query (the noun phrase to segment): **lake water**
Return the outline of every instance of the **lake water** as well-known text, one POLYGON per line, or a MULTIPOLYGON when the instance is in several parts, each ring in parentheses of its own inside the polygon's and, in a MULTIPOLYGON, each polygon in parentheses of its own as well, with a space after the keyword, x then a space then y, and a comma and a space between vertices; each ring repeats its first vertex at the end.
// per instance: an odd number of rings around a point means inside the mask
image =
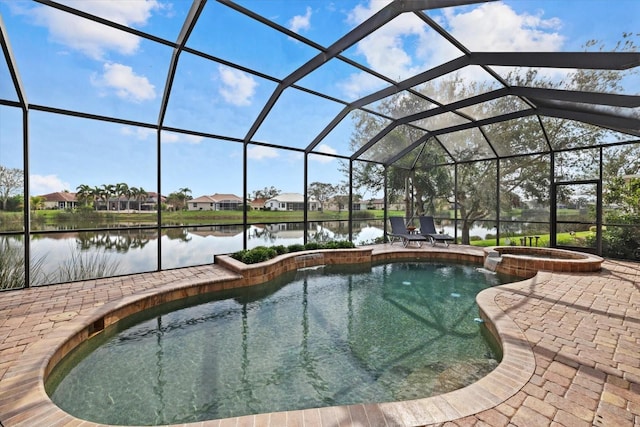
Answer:
MULTIPOLYGON (((90 231, 78 232, 73 230, 51 233, 33 234, 31 242, 32 264, 39 266, 32 270, 32 285, 37 285, 153 271, 158 269, 158 235, 156 230, 115 229, 103 231, 90 231)), ((165 229, 160 239, 162 247, 162 269, 168 269, 212 263, 215 255, 232 253, 243 249, 244 228, 240 226, 222 226, 190 227, 165 229)), ((252 225, 247 228, 247 245, 249 249, 260 246, 303 244, 305 231, 309 242, 315 241, 348 240, 348 222, 326 222, 322 223, 310 223, 306 231, 301 223, 287 223, 252 225)), ((356 245, 371 244, 383 236, 383 221, 354 221, 354 241, 356 245)), ((471 230, 471 235, 483 237, 496 231, 476 226, 471 230)), ((15 247, 22 247, 22 238, 3 237, 4 243, 15 247)), ((453 227, 444 227, 444 232, 454 235, 453 227)))

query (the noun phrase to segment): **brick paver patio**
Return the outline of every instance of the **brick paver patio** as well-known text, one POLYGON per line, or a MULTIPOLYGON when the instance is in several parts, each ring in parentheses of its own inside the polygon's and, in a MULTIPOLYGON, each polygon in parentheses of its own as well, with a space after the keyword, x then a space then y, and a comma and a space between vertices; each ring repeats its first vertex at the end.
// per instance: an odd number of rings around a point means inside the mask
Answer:
MULTIPOLYGON (((640 426, 640 263, 606 260, 602 272, 581 274, 540 272, 534 279, 489 289, 479 296, 480 306, 486 310, 508 348, 502 363, 495 374, 451 395, 423 400, 419 405, 414 402, 315 409, 251 416, 193 424, 211 426, 237 425, 374 426, 415 425, 418 420, 438 420, 426 425, 468 426, 640 426)), ((235 280, 237 275, 214 265, 72 283, 0 293, 0 422, 3 427, 29 426, 95 425, 54 410, 36 397, 44 391, 33 381, 44 357, 54 351, 44 344, 69 332, 69 325, 96 312, 140 295, 190 283, 235 280)), ((426 251, 443 249, 421 248, 426 251)), ((393 250, 405 250, 396 246, 393 250)))

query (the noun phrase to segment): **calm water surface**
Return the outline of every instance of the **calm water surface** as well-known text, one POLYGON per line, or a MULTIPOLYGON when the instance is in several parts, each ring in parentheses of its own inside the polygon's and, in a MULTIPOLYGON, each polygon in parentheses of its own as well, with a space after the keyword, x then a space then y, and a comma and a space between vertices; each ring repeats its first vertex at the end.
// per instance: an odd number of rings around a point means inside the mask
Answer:
POLYGON ((97 348, 78 362, 79 356, 54 374, 48 387, 54 400, 61 408, 77 417, 103 423, 149 425, 181 423, 258 413, 367 402, 397 401, 439 394, 465 386, 484 376, 498 365, 499 356, 483 335, 483 326, 475 320, 478 315, 475 296, 481 289, 506 281, 468 265, 404 262, 372 266, 334 266, 292 273, 266 285, 217 295, 215 300, 166 313, 157 313, 126 329, 90 345, 97 348))
MULTIPOLYGON (((211 263, 215 255, 232 253, 243 249, 245 229, 241 226, 199 226, 165 229, 159 238, 156 230, 117 229, 97 231, 78 231, 72 230, 34 235, 30 243, 32 269, 31 274, 31 286, 153 271, 158 269, 158 243, 162 249, 161 263, 162 269, 186 267, 211 263)), ((310 223, 306 230, 301 223, 287 223, 252 225, 247 228, 247 247, 303 244, 306 234, 308 242, 323 242, 349 239, 347 222, 310 223)), ((353 222, 353 242, 357 245, 371 244, 383 235, 383 221, 374 220, 353 222)), ((7 244, 24 252, 22 237, 8 237, 7 244)), ((473 235, 485 236, 490 230, 475 227, 472 231, 473 235)), ((454 229, 445 227, 445 232, 453 235, 454 229)), ((2 247, 0 243, 0 257, 2 247)))

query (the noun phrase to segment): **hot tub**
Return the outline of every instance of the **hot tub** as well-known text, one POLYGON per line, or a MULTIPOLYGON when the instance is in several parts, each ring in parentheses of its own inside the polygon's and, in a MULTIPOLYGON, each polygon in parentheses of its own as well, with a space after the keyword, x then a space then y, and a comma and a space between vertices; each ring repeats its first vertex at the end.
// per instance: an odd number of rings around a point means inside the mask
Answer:
POLYGON ((603 258, 591 254, 560 249, 519 246, 497 246, 484 249, 485 255, 484 267, 492 271, 527 278, 533 277, 538 271, 567 272, 592 272, 600 270, 603 258))

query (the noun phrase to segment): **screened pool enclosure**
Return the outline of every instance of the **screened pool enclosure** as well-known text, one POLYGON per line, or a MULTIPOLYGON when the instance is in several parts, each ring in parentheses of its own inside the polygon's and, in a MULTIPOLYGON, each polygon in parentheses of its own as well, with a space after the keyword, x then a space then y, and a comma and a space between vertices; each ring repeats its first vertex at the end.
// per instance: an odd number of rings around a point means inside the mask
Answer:
POLYGON ((313 1, 261 0, 125 1, 0 1, 0 237, 0 277, 2 290, 212 263, 213 256, 255 247, 349 239, 358 245, 384 242, 388 216, 402 216, 415 225, 419 215, 434 215, 437 226, 462 244, 546 246, 572 248, 618 259, 640 259, 640 3, 634 0, 605 1, 507 0, 313 1))

